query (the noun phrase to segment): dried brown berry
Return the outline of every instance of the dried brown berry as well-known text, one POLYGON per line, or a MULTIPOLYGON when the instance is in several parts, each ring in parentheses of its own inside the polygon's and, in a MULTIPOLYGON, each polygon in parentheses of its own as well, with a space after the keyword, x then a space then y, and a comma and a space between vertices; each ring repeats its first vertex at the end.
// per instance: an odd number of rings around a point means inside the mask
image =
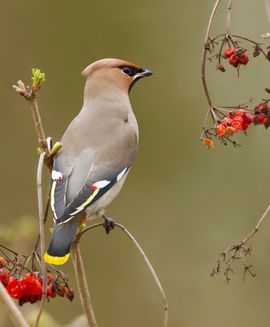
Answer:
POLYGON ((71 289, 66 289, 66 293, 65 294, 67 298, 71 301, 74 299, 74 291, 71 289))
POLYGON ((255 47, 254 45, 253 56, 254 57, 256 57, 260 55, 261 51, 261 50, 260 46, 256 45, 255 47))
POLYGON ((216 69, 222 72, 225 72, 225 69, 223 65, 221 64, 217 64, 216 69))
POLYGON ((270 50, 269 50, 266 55, 267 60, 269 60, 270 62, 270 50))

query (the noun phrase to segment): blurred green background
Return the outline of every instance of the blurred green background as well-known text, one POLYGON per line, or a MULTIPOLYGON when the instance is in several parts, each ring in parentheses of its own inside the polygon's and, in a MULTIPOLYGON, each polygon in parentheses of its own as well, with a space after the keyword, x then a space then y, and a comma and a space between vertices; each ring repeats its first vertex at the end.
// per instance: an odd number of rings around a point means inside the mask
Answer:
MULTIPOLYGON (((130 2, 121 0, 109 1, 75 1, 0 0, 0 59, 1 73, 0 84, 1 106, 0 150, 1 160, 0 178, 1 218, 1 237, 3 242, 6 233, 13 234, 17 249, 30 248, 29 239, 36 229, 37 211, 36 190, 37 142, 30 111, 26 102, 15 94, 11 86, 17 79, 29 80, 31 68, 36 66, 46 72, 47 78, 38 98, 46 133, 58 141, 71 120, 81 108, 84 79, 80 74, 84 67, 95 60, 106 57, 116 57, 128 60, 154 71, 153 77, 139 82, 132 91, 131 100, 140 128, 140 145, 137 159, 122 192, 109 208, 108 213, 128 228, 142 245, 153 264, 167 293, 170 306, 170 326, 239 327, 265 326, 269 324, 270 282, 270 258, 269 221, 252 242, 255 251, 249 261, 255 266, 256 278, 242 282, 242 271, 237 268, 230 286, 224 283, 221 276, 211 279, 210 272, 219 252, 227 246, 240 240, 253 226, 270 201, 269 192, 270 130, 251 127, 247 137, 236 136, 243 146, 236 149, 217 144, 213 151, 207 151, 202 145, 199 138, 207 106, 200 79, 200 59, 205 30, 214 1, 139 0, 130 2)), ((89 232, 82 242, 82 249, 97 319, 101 327, 162 326, 163 316, 162 301, 142 259, 124 235, 118 229, 107 237, 102 229, 89 232)), ((216 102, 221 105, 236 105, 254 97, 256 102, 267 96, 263 88, 270 87, 269 64, 263 58, 251 59, 238 78, 232 67, 224 74, 215 71, 214 64, 209 70, 210 89, 216 102)), ((260 35, 270 31, 263 1, 239 0, 233 5, 233 29, 235 33, 261 41, 260 35)), ((48 311, 62 325, 82 313, 77 293, 73 303, 58 297, 45 306, 48 311)), ((223 4, 214 25, 215 35, 224 31, 225 20, 223 4)), ((71 287, 75 288, 71 262, 62 268, 69 275, 71 287)), ((50 219, 47 229, 53 225, 50 219)))

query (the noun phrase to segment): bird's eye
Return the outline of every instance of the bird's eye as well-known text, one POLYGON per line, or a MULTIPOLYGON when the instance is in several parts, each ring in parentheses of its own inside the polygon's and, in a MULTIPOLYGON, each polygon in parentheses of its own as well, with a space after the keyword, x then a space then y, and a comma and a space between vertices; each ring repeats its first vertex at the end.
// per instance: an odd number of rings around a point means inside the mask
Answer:
POLYGON ((132 68, 127 66, 126 66, 122 68, 122 71, 125 75, 132 76, 132 68))

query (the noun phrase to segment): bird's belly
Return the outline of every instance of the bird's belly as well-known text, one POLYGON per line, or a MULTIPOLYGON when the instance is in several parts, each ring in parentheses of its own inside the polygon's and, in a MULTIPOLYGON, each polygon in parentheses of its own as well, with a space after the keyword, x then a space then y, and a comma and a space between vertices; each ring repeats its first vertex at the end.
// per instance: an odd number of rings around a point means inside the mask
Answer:
POLYGON ((104 209, 111 203, 118 194, 120 191, 123 185, 128 174, 129 173, 126 173, 119 182, 118 182, 109 190, 97 200, 94 204, 89 206, 86 210, 87 216, 88 214, 88 219, 95 218, 93 217, 97 215, 101 215, 104 213, 104 209))

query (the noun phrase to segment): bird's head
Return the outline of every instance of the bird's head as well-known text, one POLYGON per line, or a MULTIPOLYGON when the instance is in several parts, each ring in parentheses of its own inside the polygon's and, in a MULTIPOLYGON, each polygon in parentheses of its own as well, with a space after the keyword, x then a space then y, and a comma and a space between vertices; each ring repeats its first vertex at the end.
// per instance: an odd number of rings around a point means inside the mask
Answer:
POLYGON ((138 80, 144 77, 149 76, 153 74, 151 70, 144 69, 139 66, 123 60, 117 59, 108 58, 99 60, 93 63, 88 66, 83 70, 82 75, 87 77, 87 79, 90 83, 89 87, 95 88, 97 92, 99 88, 104 89, 116 87, 125 92, 129 93, 131 89, 138 80))

